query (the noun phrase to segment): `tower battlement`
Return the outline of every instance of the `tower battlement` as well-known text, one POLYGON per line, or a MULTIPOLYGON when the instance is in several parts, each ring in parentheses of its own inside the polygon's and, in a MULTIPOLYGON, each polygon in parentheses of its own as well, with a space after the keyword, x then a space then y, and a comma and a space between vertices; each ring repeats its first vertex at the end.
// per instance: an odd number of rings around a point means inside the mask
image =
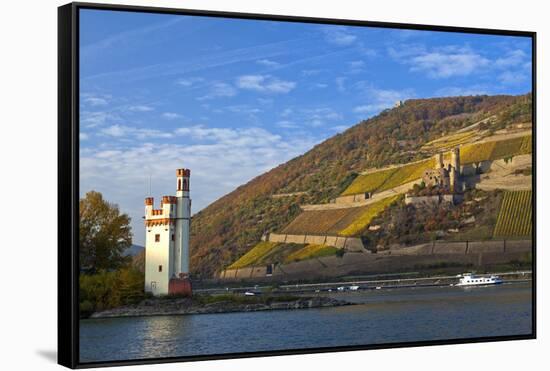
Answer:
POLYGON ((174 196, 163 196, 161 202, 161 208, 163 204, 176 204, 177 202, 177 198, 174 196))
POLYGON ((179 177, 190 177, 190 169, 181 168, 176 170, 176 176, 179 177))

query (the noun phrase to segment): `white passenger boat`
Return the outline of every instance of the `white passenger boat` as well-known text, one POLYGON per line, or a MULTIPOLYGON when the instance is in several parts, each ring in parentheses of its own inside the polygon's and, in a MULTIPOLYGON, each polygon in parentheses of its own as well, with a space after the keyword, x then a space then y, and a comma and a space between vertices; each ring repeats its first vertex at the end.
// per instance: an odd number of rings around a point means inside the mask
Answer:
POLYGON ((490 285, 499 284, 503 282, 498 276, 492 275, 489 277, 485 277, 477 276, 473 274, 469 273, 464 273, 461 277, 459 281, 455 286, 467 286, 490 285))
POLYGON ((349 290, 352 291, 356 291, 360 288, 359 287, 358 285, 351 285, 350 287, 349 285, 349 290))

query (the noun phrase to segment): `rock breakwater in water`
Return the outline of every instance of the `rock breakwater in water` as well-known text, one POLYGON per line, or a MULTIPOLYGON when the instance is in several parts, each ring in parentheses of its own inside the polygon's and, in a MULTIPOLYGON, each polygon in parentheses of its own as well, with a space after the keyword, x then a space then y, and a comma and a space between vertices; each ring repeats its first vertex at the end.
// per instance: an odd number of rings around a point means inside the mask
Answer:
POLYGON ((287 310, 317 308, 351 305, 353 303, 326 297, 298 297, 290 299, 280 299, 276 298, 239 300, 231 299, 208 302, 208 300, 198 300, 194 298, 156 298, 144 300, 138 304, 123 306, 111 309, 93 313, 89 318, 104 318, 123 317, 146 316, 169 315, 206 314, 218 313, 239 312, 265 311, 272 310, 287 310))

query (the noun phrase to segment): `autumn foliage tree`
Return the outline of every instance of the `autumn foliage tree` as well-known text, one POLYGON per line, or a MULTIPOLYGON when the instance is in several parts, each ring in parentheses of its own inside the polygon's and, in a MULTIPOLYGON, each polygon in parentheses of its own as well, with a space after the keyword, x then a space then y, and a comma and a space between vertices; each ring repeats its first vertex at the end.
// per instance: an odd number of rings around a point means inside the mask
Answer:
POLYGON ((80 266, 81 270, 92 273, 102 270, 113 270, 118 269, 129 261, 122 253, 132 244, 132 236, 130 224, 130 218, 126 213, 121 213, 117 205, 107 202, 103 197, 101 193, 94 191, 90 191, 80 200, 79 207, 80 222, 79 229, 79 248, 80 266))

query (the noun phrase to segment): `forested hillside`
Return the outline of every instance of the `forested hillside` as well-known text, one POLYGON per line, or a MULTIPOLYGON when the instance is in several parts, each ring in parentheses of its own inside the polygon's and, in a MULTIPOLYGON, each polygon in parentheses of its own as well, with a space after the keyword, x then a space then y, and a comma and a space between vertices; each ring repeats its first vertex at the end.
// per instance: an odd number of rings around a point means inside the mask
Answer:
POLYGON ((278 230, 294 219, 300 210, 298 205, 306 203, 322 203, 341 194, 352 182, 361 170, 393 164, 406 163, 431 156, 422 146, 442 136, 486 119, 491 118, 490 130, 499 130, 510 123, 531 122, 531 94, 520 96, 480 96, 407 100, 404 105, 383 112, 377 116, 364 121, 314 147, 308 152, 257 177, 211 204, 193 217, 191 235, 191 265, 194 276, 209 276, 230 264, 257 244, 263 233, 278 230), (274 194, 300 192, 294 196, 273 197, 274 194))

